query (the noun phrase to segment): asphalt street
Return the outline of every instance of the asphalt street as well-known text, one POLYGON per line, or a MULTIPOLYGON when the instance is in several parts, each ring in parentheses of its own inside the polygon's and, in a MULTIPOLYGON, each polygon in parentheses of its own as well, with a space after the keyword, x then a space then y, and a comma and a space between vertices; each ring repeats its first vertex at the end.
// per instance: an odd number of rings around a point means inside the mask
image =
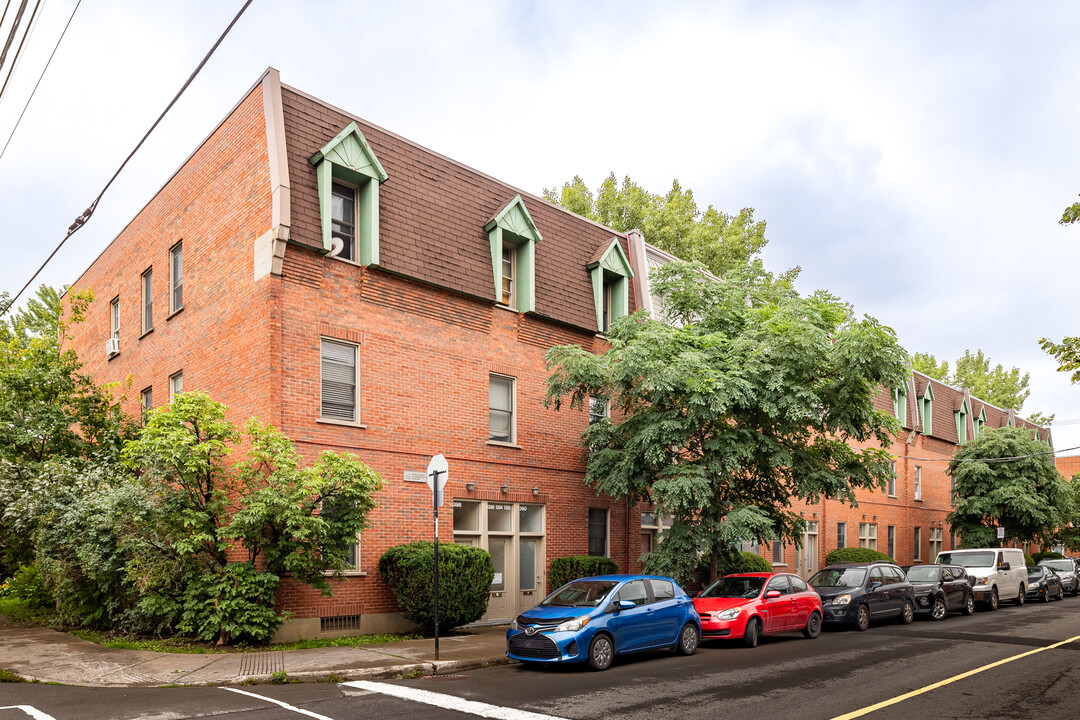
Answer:
POLYGON ((542 720, 541 716, 579 720, 595 718, 643 719, 735 717, 744 720, 781 717, 807 719, 840 717, 895 700, 864 715, 871 718, 1038 718, 1075 715, 1080 703, 1080 597, 1043 605, 1005 606, 996 613, 981 611, 971 618, 953 614, 941 623, 919 618, 912 626, 890 621, 872 626, 870 631, 828 630, 814 641, 795 635, 766 637, 755 650, 732 644, 708 643, 688 659, 665 652, 619 658, 611 669, 600 674, 572 666, 533 670, 515 664, 448 676, 349 684, 307 684, 272 686, 121 689, 12 684, 0 685, 0 720, 109 718, 167 720, 204 717, 291 720, 304 717, 350 719, 499 717, 508 720, 542 720))

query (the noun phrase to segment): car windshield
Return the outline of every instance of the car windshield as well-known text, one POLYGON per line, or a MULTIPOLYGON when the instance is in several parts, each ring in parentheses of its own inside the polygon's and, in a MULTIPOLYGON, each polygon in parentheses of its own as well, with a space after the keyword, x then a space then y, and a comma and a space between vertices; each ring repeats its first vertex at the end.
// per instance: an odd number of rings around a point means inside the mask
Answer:
POLYGON ((550 595, 541 602, 541 606, 595 607, 599 605, 617 584, 613 581, 600 581, 582 580, 572 582, 550 595))
POLYGON ((810 578, 809 583, 816 588, 821 587, 856 587, 861 586, 866 575, 866 568, 834 568, 820 571, 810 578))
POLYGON ((1041 576, 1044 572, 1043 568, 1039 567, 1027 567, 1029 579, 1033 578, 1037 578, 1041 576))
POLYGON ((959 565, 966 568, 981 568, 994 566, 996 553, 991 551, 985 552, 963 553, 942 553, 938 559, 941 564, 948 564, 959 565))
POLYGON ((909 582, 937 582, 939 579, 939 568, 931 566, 925 566, 923 567, 912 567, 907 572, 907 578, 909 582))
POLYGON ((1040 565, 1051 568, 1058 571, 1069 573, 1073 571, 1073 565, 1071 560, 1048 560, 1040 563, 1040 565))
POLYGON ((700 597, 707 598, 735 598, 752 599, 759 595, 767 578, 757 577, 725 577, 720 579, 701 593, 700 597))

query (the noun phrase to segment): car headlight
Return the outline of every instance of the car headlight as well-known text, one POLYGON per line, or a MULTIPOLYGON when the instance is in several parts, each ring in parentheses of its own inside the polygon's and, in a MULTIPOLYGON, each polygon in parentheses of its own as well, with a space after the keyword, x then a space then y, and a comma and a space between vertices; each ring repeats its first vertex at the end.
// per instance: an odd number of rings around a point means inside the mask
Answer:
POLYGON ((522 628, 519 624, 516 618, 511 621, 510 626, 511 629, 517 631, 517 630, 521 630, 522 628))
POLYGON ((1043 585, 1042 581, 1036 581, 1031 584, 1032 589, 1033 588, 1039 588, 1043 585))
POLYGON ((974 583, 976 585, 985 585, 988 583, 989 579, 985 577, 981 577, 979 578, 975 578, 974 583))
POLYGON ((584 617, 578 618, 561 623, 555 628, 555 632, 575 632, 587 625, 590 619, 589 615, 584 617))
POLYGON ((714 617, 717 620, 733 620, 738 617, 741 611, 741 608, 731 608, 715 614, 714 617))
POLYGON ((842 594, 835 597, 831 600, 831 604, 838 605, 845 605, 849 604, 852 599, 850 594, 842 594))

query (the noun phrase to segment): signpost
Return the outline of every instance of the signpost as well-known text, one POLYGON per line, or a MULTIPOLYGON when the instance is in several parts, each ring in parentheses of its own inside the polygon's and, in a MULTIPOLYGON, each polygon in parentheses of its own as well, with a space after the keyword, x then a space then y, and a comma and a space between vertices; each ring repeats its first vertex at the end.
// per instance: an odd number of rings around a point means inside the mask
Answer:
POLYGON ((996 536, 999 541, 1005 538, 1005 528, 1002 526, 997 526, 996 531, 996 536))
POLYGON ((435 660, 439 661, 439 616, 438 612, 439 604, 439 509, 443 501, 443 491, 448 478, 448 462, 442 454, 438 454, 430 460, 427 470, 427 484, 432 489, 433 499, 434 529, 434 622, 435 644, 435 660))

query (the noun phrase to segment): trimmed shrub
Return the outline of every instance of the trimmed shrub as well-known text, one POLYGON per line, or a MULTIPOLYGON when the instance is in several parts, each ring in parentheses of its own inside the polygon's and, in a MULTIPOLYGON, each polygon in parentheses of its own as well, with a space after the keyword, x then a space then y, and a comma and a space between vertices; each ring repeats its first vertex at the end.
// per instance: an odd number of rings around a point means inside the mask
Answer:
MULTIPOLYGON (((770 562, 756 553, 739 551, 720 559, 718 565, 717 578, 732 574, 745 573, 772 572, 772 567, 770 562)), ((703 554, 698 562, 698 579, 703 589, 710 584, 709 575, 711 556, 703 554)))
MULTIPOLYGON (((486 612, 495 571, 490 554, 482 549, 449 543, 439 543, 439 619, 440 631, 447 630, 479 620, 486 612)), ((405 617, 415 623, 428 633, 434 631, 434 544, 430 540, 389 547, 379 561, 379 573, 395 595, 405 617)))
POLYGON ((886 554, 869 548, 847 547, 839 548, 829 553, 826 558, 826 564, 830 564, 842 562, 854 562, 858 563, 873 562, 892 562, 892 558, 886 554))
POLYGON ((1041 560, 1048 559, 1065 559, 1063 554, 1052 551, 1041 551, 1035 553, 1030 556, 1026 556, 1026 561, 1029 566, 1037 565, 1041 560))
POLYGON ((559 558, 552 560, 549 572, 549 590, 552 591, 578 578, 600 575, 614 574, 618 572, 618 567, 614 561, 606 557, 581 555, 559 558))

